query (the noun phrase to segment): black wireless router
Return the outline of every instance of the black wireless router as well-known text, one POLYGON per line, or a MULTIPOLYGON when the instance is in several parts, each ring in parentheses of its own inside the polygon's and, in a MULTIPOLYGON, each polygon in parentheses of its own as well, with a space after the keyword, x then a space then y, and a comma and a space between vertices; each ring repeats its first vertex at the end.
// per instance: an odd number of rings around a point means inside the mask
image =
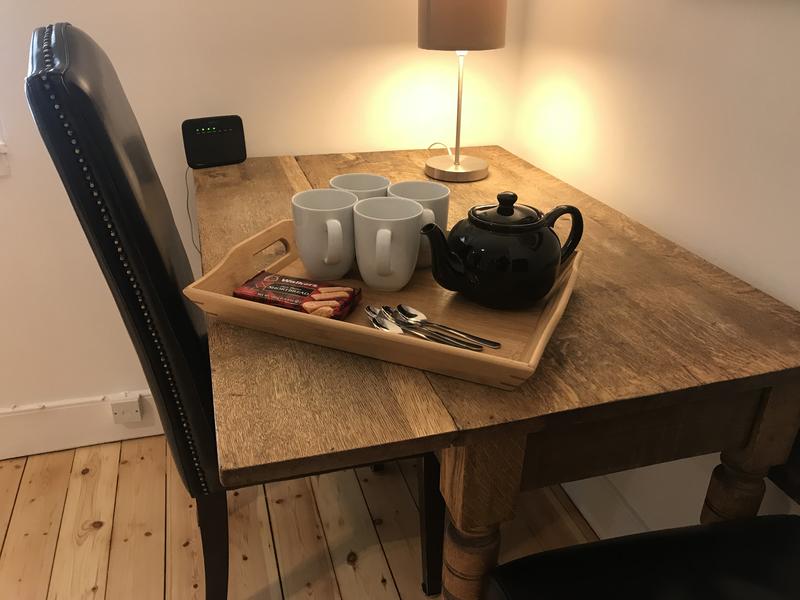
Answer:
POLYGON ((196 169, 240 163, 246 159, 246 151, 242 119, 237 114, 226 116, 206 117, 185 120, 182 124, 182 133, 187 163, 191 168, 196 169))

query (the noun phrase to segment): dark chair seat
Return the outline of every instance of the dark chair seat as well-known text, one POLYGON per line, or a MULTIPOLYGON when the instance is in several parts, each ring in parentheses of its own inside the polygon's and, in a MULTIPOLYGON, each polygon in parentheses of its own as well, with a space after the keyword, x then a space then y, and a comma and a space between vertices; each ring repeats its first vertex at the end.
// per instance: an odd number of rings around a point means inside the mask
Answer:
POLYGON ((561 600, 598 598, 652 600, 800 600, 800 516, 771 516, 721 523, 646 533, 560 549, 526 557, 496 568, 487 582, 486 596, 487 600, 561 600))

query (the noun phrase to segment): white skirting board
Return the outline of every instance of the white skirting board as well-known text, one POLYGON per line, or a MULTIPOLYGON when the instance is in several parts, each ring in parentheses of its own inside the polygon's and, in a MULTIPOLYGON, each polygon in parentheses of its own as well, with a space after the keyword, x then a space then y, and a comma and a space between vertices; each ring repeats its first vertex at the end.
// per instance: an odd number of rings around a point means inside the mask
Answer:
POLYGON ((163 433, 153 399, 148 391, 136 392, 141 394, 142 418, 140 422, 125 424, 114 424, 109 396, 62 400, 33 405, 21 405, 0 409, 0 459, 29 455, 107 442, 148 436, 163 433))
MULTIPOLYGON (((565 490, 600 538, 608 538, 651 530, 657 530, 697 524, 712 469, 719 463, 719 453, 660 464, 564 484, 565 490)), ((767 489, 759 514, 800 514, 800 507, 767 479, 767 489)))

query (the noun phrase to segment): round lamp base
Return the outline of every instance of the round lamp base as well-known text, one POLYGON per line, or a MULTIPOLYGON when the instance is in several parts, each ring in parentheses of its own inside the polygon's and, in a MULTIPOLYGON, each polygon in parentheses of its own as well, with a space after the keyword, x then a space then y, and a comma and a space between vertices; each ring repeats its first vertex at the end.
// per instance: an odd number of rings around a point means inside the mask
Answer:
POLYGON ((446 155, 438 155, 429 159, 426 163, 425 168, 425 173, 430 177, 437 180, 452 182, 470 182, 480 180, 487 177, 489 168, 487 162, 482 159, 470 156, 461 155, 459 165, 455 165, 453 157, 448 154, 446 155))

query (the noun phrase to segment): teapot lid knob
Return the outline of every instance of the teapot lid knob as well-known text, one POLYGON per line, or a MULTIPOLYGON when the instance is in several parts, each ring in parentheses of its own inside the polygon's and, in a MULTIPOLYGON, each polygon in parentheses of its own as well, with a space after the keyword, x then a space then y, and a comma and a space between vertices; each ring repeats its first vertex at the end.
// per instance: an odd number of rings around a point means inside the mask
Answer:
POLYGON ((497 195, 498 204, 475 206, 469 210, 469 221, 489 230, 507 232, 523 232, 528 225, 536 225, 543 219, 543 214, 533 207, 517 203, 518 197, 516 193, 509 191, 504 191, 497 195))
POLYGON ((497 213, 504 216, 510 216, 514 214, 514 203, 519 199, 516 193, 509 191, 503 191, 496 196, 500 206, 497 209, 497 213))

